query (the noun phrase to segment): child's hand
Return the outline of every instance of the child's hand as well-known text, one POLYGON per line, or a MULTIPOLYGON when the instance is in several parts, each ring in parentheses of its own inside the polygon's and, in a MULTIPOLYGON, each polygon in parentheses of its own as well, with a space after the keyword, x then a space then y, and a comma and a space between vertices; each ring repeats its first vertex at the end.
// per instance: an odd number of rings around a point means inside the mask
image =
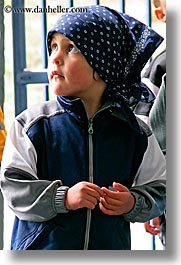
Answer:
POLYGON ((100 201, 100 197, 104 196, 103 195, 103 192, 101 188, 95 184, 88 182, 83 182, 85 181, 81 182, 80 182, 68 189, 66 196, 65 203, 66 208, 69 210, 74 210, 85 207, 90 209, 94 209, 98 201, 100 201))
POLYGON ((118 215, 122 214, 127 213, 134 207, 135 201, 134 197, 133 196, 128 189, 128 188, 118 183, 113 182, 113 188, 117 191, 112 191, 104 187, 102 189, 103 193, 104 191, 104 196, 100 198, 100 202, 99 204, 100 210, 104 213, 108 215, 118 215))

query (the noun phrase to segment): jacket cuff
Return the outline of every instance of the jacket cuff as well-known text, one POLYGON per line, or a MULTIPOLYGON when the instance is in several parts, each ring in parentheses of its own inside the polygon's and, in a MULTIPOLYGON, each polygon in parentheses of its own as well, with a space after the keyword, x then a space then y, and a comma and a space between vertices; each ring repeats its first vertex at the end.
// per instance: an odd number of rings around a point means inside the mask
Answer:
POLYGON ((139 214, 143 207, 144 199, 143 197, 136 193, 132 192, 131 192, 132 194, 135 198, 135 205, 134 207, 129 213, 123 214, 125 220, 129 222, 136 222, 133 220, 135 220, 138 214, 139 214))
POLYGON ((69 188, 70 187, 65 186, 61 186, 57 189, 55 197, 55 208, 57 213, 67 213, 68 211, 65 206, 65 197, 66 193, 69 188))

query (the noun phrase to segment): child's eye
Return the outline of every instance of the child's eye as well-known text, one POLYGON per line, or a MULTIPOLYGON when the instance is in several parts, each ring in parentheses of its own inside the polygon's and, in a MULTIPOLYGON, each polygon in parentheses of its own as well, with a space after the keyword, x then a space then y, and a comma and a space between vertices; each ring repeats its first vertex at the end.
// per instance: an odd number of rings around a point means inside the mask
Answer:
POLYGON ((58 46, 57 44, 56 44, 52 44, 51 47, 51 53, 55 52, 56 50, 57 52, 58 46))
POLYGON ((79 50, 75 45, 71 44, 70 44, 68 48, 68 52, 70 53, 74 53, 79 52, 79 50))

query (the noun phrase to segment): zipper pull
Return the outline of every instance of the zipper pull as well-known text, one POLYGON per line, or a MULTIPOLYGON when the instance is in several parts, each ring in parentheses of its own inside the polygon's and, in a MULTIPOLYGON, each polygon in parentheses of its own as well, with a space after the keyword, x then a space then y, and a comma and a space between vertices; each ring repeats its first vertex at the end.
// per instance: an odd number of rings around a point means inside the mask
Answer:
POLYGON ((89 119, 88 130, 88 132, 90 135, 93 134, 93 124, 92 119, 89 119))

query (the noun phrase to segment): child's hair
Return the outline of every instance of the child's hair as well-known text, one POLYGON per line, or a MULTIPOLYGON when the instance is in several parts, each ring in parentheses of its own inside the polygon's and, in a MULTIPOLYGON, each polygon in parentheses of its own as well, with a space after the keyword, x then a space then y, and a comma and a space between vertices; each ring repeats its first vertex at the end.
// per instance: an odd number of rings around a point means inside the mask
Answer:
POLYGON ((114 99, 123 98, 128 102, 132 104, 139 101, 141 99, 148 101, 150 96, 148 89, 141 81, 141 71, 152 54, 162 41, 162 37, 155 33, 151 28, 137 20, 125 14, 117 12, 118 11, 99 5, 94 5, 92 6, 86 6, 84 13, 68 13, 61 16, 53 28, 48 33, 47 40, 48 52, 51 53, 51 49, 50 46, 53 33, 58 32, 64 35, 72 41, 73 41, 89 63, 107 85, 108 95, 114 99))

